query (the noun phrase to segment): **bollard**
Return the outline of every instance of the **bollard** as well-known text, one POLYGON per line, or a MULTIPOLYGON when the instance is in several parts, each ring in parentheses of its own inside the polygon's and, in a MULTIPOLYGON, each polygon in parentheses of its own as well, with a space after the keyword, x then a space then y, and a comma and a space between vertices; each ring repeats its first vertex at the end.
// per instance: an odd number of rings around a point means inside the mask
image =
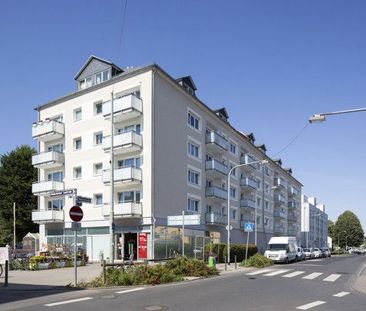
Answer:
POLYGON ((235 271, 237 268, 237 256, 236 255, 234 256, 235 260, 235 271))
POLYGON ((227 271, 227 260, 225 255, 224 257, 225 267, 225 271, 227 271))
POLYGON ((103 260, 103 283, 106 284, 106 260, 103 260))
POLYGON ((8 277, 9 267, 9 263, 7 259, 5 262, 5 281, 4 286, 8 286, 8 277))

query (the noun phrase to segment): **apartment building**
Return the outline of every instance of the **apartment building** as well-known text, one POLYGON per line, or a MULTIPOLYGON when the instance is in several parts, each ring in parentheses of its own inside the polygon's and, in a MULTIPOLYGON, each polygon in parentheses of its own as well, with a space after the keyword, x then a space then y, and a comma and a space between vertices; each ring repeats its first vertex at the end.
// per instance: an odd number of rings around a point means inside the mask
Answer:
POLYGON ((39 143, 39 153, 33 157, 33 165, 39 169, 39 181, 33 185, 33 193, 39 197, 38 209, 32 213, 32 220, 40 225, 40 242, 42 247, 53 244, 69 245, 74 243, 68 211, 74 203, 71 197, 50 197, 51 193, 64 189, 77 189, 79 195, 93 198, 92 204, 83 204, 84 217, 78 243, 85 249, 91 260, 98 260, 101 253, 109 257, 109 228, 111 181, 110 167, 111 135, 113 133, 114 171, 114 231, 117 258, 123 258, 133 251, 137 259, 165 257, 173 252, 181 252, 181 227, 167 227, 167 215, 181 215, 183 210, 188 214, 201 214, 201 225, 187 226, 185 235, 186 253, 190 255, 202 251, 199 246, 209 239, 225 242, 227 235, 227 195, 230 194, 231 238, 233 243, 247 241, 243 228, 245 222, 256 223, 256 229, 249 239, 263 250, 272 235, 291 235, 300 239, 300 221, 301 183, 293 177, 291 169, 283 169, 281 159, 273 160, 266 155, 266 145, 256 145, 254 134, 244 134, 231 126, 226 108, 213 110, 197 98, 195 83, 190 76, 175 79, 155 64, 137 68, 122 69, 110 62, 92 55, 75 76, 77 91, 38 107, 38 120, 33 124, 32 135, 39 143), (234 170, 231 176, 231 188, 227 189, 228 171, 237 164, 247 164, 234 170), (255 161, 267 159, 268 164, 260 165, 255 161), (110 102, 113 95, 113 113, 110 102))
POLYGON ((302 245, 305 247, 324 247, 328 246, 328 216, 325 211, 325 204, 318 204, 315 197, 309 197, 305 195, 302 195, 301 222, 302 245))

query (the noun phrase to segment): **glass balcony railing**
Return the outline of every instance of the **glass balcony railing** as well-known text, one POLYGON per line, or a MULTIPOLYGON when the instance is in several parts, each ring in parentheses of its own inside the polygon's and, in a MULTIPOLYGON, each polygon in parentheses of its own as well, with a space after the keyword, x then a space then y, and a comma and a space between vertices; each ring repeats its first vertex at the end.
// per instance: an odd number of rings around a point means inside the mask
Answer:
POLYGON ((227 151, 229 146, 228 140, 219 134, 213 131, 212 132, 206 133, 206 144, 213 144, 218 146, 227 151))
POLYGON ((206 213, 205 216, 206 224, 212 224, 223 225, 227 223, 227 216, 225 215, 213 213, 206 213))
POLYGON ((211 160, 207 160, 205 163, 206 171, 211 170, 213 170, 221 173, 225 175, 229 174, 228 173, 228 167, 224 164, 218 161, 218 160, 213 159, 211 160))
POLYGON ((212 186, 210 187, 206 187, 206 197, 213 197, 225 200, 227 199, 227 191, 224 189, 220 188, 216 186, 212 186))
POLYGON ((240 160, 240 164, 246 164, 246 165, 242 167, 245 168, 247 167, 253 169, 258 169, 259 166, 258 161, 258 160, 248 154, 244 154, 246 155, 241 156, 240 160))
POLYGON ((280 218, 287 219, 287 217, 286 213, 278 210, 275 210, 274 213, 274 217, 278 217, 280 218))
POLYGON ((255 179, 248 177, 244 177, 240 179, 240 186, 249 188, 254 189, 258 189, 258 183, 255 179))
POLYGON ((240 207, 245 208, 255 209, 255 201, 251 199, 245 198, 240 200, 240 207))

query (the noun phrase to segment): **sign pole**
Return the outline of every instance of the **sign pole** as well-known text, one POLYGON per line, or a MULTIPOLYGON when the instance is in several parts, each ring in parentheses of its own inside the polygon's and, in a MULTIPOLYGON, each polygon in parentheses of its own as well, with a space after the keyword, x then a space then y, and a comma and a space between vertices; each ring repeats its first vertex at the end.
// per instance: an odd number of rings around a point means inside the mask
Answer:
POLYGON ((75 230, 74 233, 74 265, 75 281, 75 287, 77 287, 77 230, 75 230))
POLYGON ((185 254, 185 248, 184 244, 185 234, 185 230, 184 215, 185 214, 183 209, 182 214, 182 256, 186 255, 185 254))
POLYGON ((245 267, 246 265, 248 253, 249 237, 250 231, 248 231, 247 234, 247 241, 246 245, 245 260, 245 267))

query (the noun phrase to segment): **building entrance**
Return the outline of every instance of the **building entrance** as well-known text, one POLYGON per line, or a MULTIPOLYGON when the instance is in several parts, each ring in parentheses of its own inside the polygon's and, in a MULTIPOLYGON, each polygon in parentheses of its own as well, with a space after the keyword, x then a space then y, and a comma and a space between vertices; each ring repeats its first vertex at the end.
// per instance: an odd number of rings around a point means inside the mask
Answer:
POLYGON ((133 260, 136 260, 137 258, 137 233, 125 233, 124 236, 124 259, 126 260, 130 259, 131 253, 133 253, 133 260))

